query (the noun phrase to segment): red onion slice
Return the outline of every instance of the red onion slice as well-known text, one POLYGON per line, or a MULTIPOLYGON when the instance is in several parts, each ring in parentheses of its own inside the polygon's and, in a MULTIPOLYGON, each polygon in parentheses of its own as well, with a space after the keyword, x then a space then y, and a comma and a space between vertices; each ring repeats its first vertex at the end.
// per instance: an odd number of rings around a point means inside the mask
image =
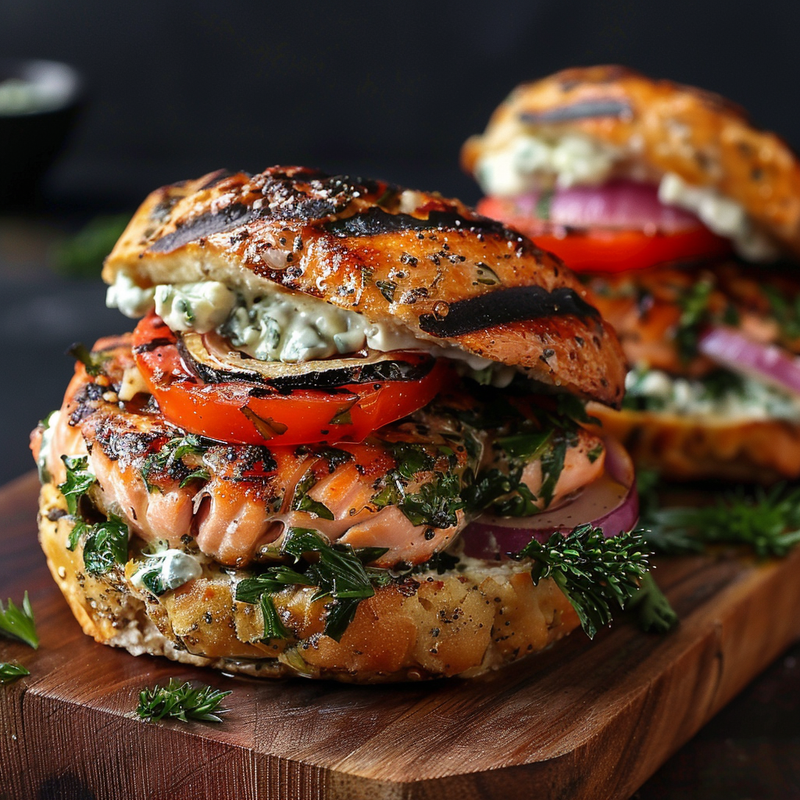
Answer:
MULTIPOLYGON (((658 186, 626 180, 616 180, 597 186, 576 186, 565 189, 557 188, 549 202, 548 222, 552 225, 579 228, 594 227, 625 230, 641 230, 648 232, 674 233, 702 226, 698 218, 689 212, 677 207, 662 204, 658 197, 658 186)), ((514 198, 518 211, 536 218, 540 217, 540 201, 543 197, 542 192, 532 192, 514 198)))
POLYGON ((607 538, 632 530, 638 519, 639 509, 633 464, 628 454, 616 440, 608 439, 606 443, 606 469, 602 476, 586 487, 568 503, 533 516, 521 518, 483 515, 466 527, 462 534, 465 555, 479 559, 496 560, 506 554, 520 551, 534 538, 545 543, 555 531, 567 532, 586 522, 602 529, 607 538))
POLYGON ((800 359, 778 346, 754 341, 735 329, 723 327, 709 329, 698 341, 698 350, 716 363, 733 371, 765 382, 796 395, 800 395, 800 359))

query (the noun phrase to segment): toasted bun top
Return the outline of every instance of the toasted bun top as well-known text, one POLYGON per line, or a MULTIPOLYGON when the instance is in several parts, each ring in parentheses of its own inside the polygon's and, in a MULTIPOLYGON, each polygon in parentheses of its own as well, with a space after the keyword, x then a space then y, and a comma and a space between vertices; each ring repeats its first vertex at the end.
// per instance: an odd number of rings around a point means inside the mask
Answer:
POLYGON ((631 150, 638 163, 657 180, 665 173, 676 173, 689 185, 713 188, 742 205, 756 224, 796 256, 800 256, 800 162, 788 145, 775 134, 754 128, 743 110, 719 95, 663 80, 654 80, 620 65, 568 69, 539 81, 519 85, 495 111, 484 134, 470 138, 462 148, 462 166, 473 173, 478 159, 521 133, 575 131, 617 147, 631 150))
POLYGON ((619 405, 623 392, 625 361, 614 333, 587 300, 587 291, 557 258, 538 249, 530 240, 494 221, 481 217, 458 201, 387 184, 296 167, 274 167, 256 175, 221 171, 154 191, 142 204, 106 262, 102 277, 112 283, 120 270, 126 270, 140 286, 210 280, 252 289, 276 284, 286 290, 308 294, 347 310, 360 312, 372 322, 392 322, 429 342, 457 346, 467 352, 516 367, 536 379, 610 405, 619 405))

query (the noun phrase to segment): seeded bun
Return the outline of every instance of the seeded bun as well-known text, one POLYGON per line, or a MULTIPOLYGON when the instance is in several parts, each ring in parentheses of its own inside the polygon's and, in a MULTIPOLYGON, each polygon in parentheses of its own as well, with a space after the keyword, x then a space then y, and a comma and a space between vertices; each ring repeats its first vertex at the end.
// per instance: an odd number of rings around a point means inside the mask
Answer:
POLYGON ((311 601, 314 587, 291 587, 272 599, 293 639, 263 642, 264 624, 260 607, 233 600, 236 582, 250 574, 245 570, 223 569, 209 559, 203 565, 203 575, 158 598, 136 587, 130 580, 143 560, 137 539, 131 543, 128 563, 96 578, 86 573, 80 544, 72 553, 66 547, 72 524, 62 495, 53 484, 45 484, 41 491, 39 521, 40 540, 52 574, 85 633, 101 643, 120 647, 135 655, 161 655, 177 661, 263 677, 301 676, 364 683, 477 675, 544 648, 571 632, 579 623, 575 610, 550 578, 533 586, 529 571, 512 564, 500 566, 474 561, 464 571, 452 570, 442 575, 427 572, 377 589, 375 595, 359 604, 355 617, 338 642, 322 633, 326 618, 325 600, 311 601))
POLYGON ((795 256, 800 256, 800 163, 790 147, 774 133, 754 128, 743 110, 717 94, 663 80, 655 80, 619 65, 568 69, 538 81, 519 85, 495 111, 484 134, 470 138, 462 148, 462 166, 472 174, 480 157, 506 145, 513 137, 528 134, 576 132, 629 152, 638 172, 656 182, 666 173, 675 173, 691 186, 712 188, 743 206, 756 225, 795 256))
POLYGON ((326 174, 298 167, 274 167, 256 175, 220 172, 157 190, 145 200, 107 260, 102 277, 112 284, 121 270, 142 287, 209 280, 222 282, 232 289, 260 292, 276 287, 312 296, 394 327, 428 343, 452 346, 487 359, 513 366, 537 380, 615 407, 622 401, 625 362, 613 332, 587 300, 588 293, 558 259, 538 249, 530 240, 494 221, 481 217, 458 201, 379 182, 326 174))

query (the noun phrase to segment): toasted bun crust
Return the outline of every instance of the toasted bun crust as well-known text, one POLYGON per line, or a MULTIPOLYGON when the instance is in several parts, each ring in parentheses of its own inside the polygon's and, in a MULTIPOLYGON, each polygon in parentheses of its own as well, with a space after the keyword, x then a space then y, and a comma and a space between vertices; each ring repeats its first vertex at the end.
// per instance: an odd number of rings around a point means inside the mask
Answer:
POLYGON ((478 356, 515 366, 537 380, 610 405, 618 405, 623 394, 624 362, 613 331, 586 301, 587 292, 556 258, 540 250, 525 237, 471 211, 460 202, 384 184, 294 167, 275 167, 253 176, 220 172, 154 191, 143 203, 106 262, 103 278, 112 283, 120 269, 129 273, 140 286, 208 280, 258 291, 272 285, 314 296, 345 309, 360 312, 370 320, 391 323, 435 344, 453 345, 478 356))
POLYGON ((580 624, 573 608, 551 579, 543 580, 536 587, 520 565, 475 567, 459 572, 425 574, 377 589, 373 597, 363 601, 339 643, 323 634, 326 600, 311 601, 314 588, 289 588, 273 598, 285 626, 295 634, 295 640, 263 642, 263 620, 260 607, 233 600, 236 581, 248 573, 222 569, 210 560, 203 565, 203 575, 158 598, 136 588, 130 580, 143 560, 136 541, 131 543, 128 564, 97 578, 85 573, 80 545, 71 553, 66 546, 72 525, 61 493, 50 483, 41 488, 39 521, 40 539, 51 572, 85 633, 101 643, 121 647, 134 654, 162 655, 177 661, 264 677, 301 676, 364 683, 455 676, 472 677, 549 646, 580 624))
POLYGON ((706 417, 680 417, 672 414, 627 410, 613 411, 597 404, 589 403, 586 411, 601 420, 603 432, 618 439, 628 450, 638 467, 656 468, 662 476, 670 480, 721 479, 769 484, 782 479, 800 478, 800 425, 783 420, 729 421, 706 417))
POLYGON ((795 255, 800 255, 800 163, 790 147, 773 133, 753 128, 744 111, 719 95, 663 80, 654 80, 620 65, 567 69, 542 80, 518 86, 494 113, 484 134, 467 140, 461 154, 464 168, 473 173, 478 158, 522 133, 577 131, 613 146, 633 148, 636 161, 658 179, 666 172, 676 173, 690 185, 713 188, 742 205, 757 224, 795 255))

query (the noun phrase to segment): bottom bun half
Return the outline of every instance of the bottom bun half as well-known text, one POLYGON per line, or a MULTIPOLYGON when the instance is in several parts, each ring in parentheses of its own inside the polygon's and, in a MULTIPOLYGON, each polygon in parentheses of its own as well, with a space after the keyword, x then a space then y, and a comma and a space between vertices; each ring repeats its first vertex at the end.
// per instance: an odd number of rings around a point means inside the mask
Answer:
POLYGON ((800 477, 800 425, 789 421, 773 419, 750 421, 684 416, 648 411, 623 410, 614 411, 595 403, 587 405, 587 412, 601 420, 603 433, 615 438, 624 445, 638 467, 653 468, 665 478, 673 480, 720 479, 768 484, 784 479, 800 477))
POLYGON ((513 561, 497 565, 469 559, 466 566, 439 574, 427 571, 375 589, 375 595, 359 603, 355 617, 338 642, 323 633, 328 608, 324 599, 313 600, 314 588, 295 586, 273 595, 274 604, 292 639, 263 641, 264 623, 260 606, 234 600, 236 582, 253 573, 221 566, 212 561, 203 562, 202 575, 159 597, 135 586, 130 579, 145 561, 136 538, 130 544, 127 563, 97 577, 86 573, 80 544, 73 552, 66 547, 73 524, 60 491, 50 483, 41 488, 39 520, 40 540, 51 572, 85 633, 99 642, 123 648, 134 655, 152 654, 185 663, 268 678, 298 676, 364 683, 478 675, 545 648, 579 626, 579 618, 564 595, 550 578, 533 585, 529 570, 513 561))

